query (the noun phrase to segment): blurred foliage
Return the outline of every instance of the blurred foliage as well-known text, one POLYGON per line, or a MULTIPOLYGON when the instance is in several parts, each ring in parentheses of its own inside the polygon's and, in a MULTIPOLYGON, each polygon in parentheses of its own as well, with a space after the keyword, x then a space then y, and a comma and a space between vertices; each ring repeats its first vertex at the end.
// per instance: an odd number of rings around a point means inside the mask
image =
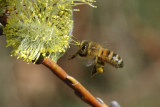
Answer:
MULTIPOLYGON (((74 13, 74 36, 80 40, 86 39, 100 43, 104 47, 112 50, 117 53, 123 58, 125 67, 122 69, 117 69, 107 64, 105 66, 105 73, 97 75, 93 78, 90 78, 91 70, 92 69, 85 66, 87 61, 79 58, 69 61, 68 56, 76 52, 78 47, 72 46, 62 58, 58 62, 60 66, 70 74, 76 78, 94 95, 103 99, 105 103, 109 104, 113 100, 118 101, 122 107, 159 107, 160 105, 159 98, 160 100, 160 71, 159 73, 160 65, 160 34, 159 30, 160 26, 160 9, 159 5, 160 1, 156 0, 155 1, 145 0, 100 0, 95 4, 99 7, 96 9, 86 6, 74 7, 78 8, 82 11, 74 13)), ((46 68, 40 65, 27 64, 21 60, 17 60, 13 57, 9 58, 9 49, 5 47, 5 37, 0 35, 0 56, 1 60, 0 65, 0 106, 3 107, 90 107, 87 105, 74 95, 72 90, 62 82, 46 68)))
POLYGON ((138 4, 139 3, 138 7, 138 11, 141 18, 145 23, 149 24, 155 28, 157 28, 157 31, 159 27, 160 29, 160 22, 158 21, 160 17, 159 1, 155 0, 156 1, 144 0, 137 0, 138 4))

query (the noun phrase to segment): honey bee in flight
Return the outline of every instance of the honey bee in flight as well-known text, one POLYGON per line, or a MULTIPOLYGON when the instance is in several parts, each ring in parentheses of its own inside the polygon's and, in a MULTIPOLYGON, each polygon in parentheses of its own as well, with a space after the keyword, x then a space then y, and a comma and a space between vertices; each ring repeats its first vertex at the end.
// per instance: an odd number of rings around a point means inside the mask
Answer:
POLYGON ((77 55, 78 56, 90 59, 94 59, 94 66, 91 76, 93 76, 97 73, 102 73, 104 70, 104 65, 105 63, 109 63, 111 65, 116 68, 122 68, 123 66, 123 61, 121 57, 117 54, 110 50, 103 48, 100 44, 90 41, 85 40, 80 43, 78 51, 73 55, 71 55, 70 59, 74 59, 77 55))

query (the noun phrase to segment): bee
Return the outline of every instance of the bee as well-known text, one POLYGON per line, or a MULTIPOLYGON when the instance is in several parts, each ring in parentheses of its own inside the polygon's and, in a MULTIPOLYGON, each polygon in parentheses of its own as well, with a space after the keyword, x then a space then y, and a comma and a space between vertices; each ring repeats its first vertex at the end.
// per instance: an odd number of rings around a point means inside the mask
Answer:
POLYGON ((93 76, 97 73, 103 73, 104 69, 104 65, 107 63, 111 65, 116 68, 122 68, 123 66, 123 61, 121 57, 119 55, 108 49, 103 48, 100 44, 90 41, 85 40, 80 43, 78 51, 73 55, 71 55, 70 59, 74 59, 77 55, 78 56, 89 59, 94 59, 93 70, 91 74, 91 76, 93 76))

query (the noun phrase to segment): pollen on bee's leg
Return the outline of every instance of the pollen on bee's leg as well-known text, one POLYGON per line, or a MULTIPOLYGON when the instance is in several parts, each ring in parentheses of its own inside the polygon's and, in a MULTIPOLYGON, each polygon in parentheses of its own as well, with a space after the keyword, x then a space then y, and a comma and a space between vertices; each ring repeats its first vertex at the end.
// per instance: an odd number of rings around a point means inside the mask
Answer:
POLYGON ((91 73, 91 77, 94 77, 97 73, 97 66, 95 64, 94 67, 91 73))
POLYGON ((96 74, 99 73, 103 73, 104 67, 100 65, 95 65, 91 74, 91 78, 92 77, 96 74))
POLYGON ((103 67, 100 67, 96 68, 96 71, 99 73, 103 73, 103 67))

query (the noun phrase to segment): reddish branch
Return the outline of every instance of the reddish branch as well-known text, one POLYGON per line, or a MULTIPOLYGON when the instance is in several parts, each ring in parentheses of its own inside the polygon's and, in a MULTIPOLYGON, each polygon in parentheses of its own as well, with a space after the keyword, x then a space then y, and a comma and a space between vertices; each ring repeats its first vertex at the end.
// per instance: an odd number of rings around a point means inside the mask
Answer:
POLYGON ((7 21, 7 16, 3 15, 5 16, 0 16, 0 22, 2 25, 6 25, 7 21))
POLYGON ((67 74, 60 66, 55 63, 50 59, 44 59, 42 63, 44 65, 47 67, 62 80, 74 90, 76 94, 77 95, 84 101, 91 105, 93 107, 109 107, 101 101, 100 101, 93 96, 88 90, 84 88, 84 86, 80 84, 77 80, 67 74))
MULTIPOLYGON (((7 21, 7 16, 5 14, 4 16, 0 16, 0 22, 4 27, 6 25, 7 21)), ((0 36, 3 35, 3 31, 1 27, 0 30, 0 36)))

